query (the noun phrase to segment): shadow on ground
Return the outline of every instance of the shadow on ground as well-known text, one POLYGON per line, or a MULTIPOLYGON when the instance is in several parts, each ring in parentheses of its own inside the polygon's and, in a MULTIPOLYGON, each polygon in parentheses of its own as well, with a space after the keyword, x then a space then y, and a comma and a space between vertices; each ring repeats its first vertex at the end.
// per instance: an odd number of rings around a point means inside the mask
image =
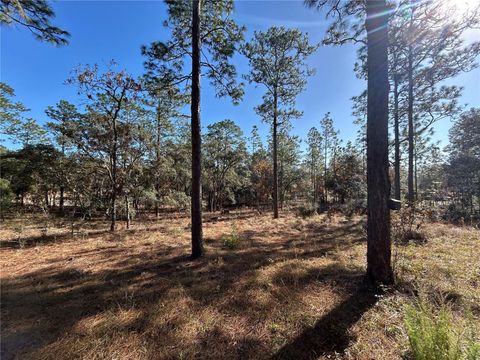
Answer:
MULTIPOLYGON (((75 260, 91 255, 92 250, 78 251, 67 264, 64 259, 43 269, 20 276, 4 277, 2 284, 2 359, 6 360, 29 353, 48 352, 47 346, 64 335, 74 331, 75 325, 83 319, 120 308, 135 308, 145 315, 121 331, 136 332, 150 341, 145 348, 157 358, 177 358, 182 350, 182 341, 173 330, 186 325, 177 317, 164 324, 152 324, 152 305, 167 301, 172 292, 181 289, 183 296, 189 300, 189 309, 199 312, 206 307, 232 317, 243 317, 254 330, 260 313, 266 315, 285 301, 301 304, 301 294, 313 283, 325 284, 344 294, 343 299, 318 320, 313 327, 305 329, 275 353, 268 342, 248 334, 234 342, 222 327, 216 326, 198 335, 194 349, 196 358, 281 359, 312 359, 324 354, 343 351, 351 340, 347 331, 375 302, 373 291, 363 285, 363 269, 346 266, 340 262, 308 270, 297 277, 294 266, 280 266, 272 278, 273 284, 281 288, 283 294, 288 294, 288 301, 273 297, 261 304, 245 295, 260 285, 254 281, 260 269, 293 259, 305 259, 336 254, 363 240, 358 223, 349 223, 342 227, 332 228, 322 225, 308 227, 303 232, 285 231, 277 242, 261 242, 262 232, 248 231, 239 235, 251 240, 242 250, 230 251, 223 248, 220 240, 207 242, 207 254, 202 260, 192 261, 186 256, 189 246, 167 247, 161 244, 153 245, 127 257, 113 245, 96 250, 95 254, 102 254, 104 265, 98 270, 75 268, 75 260), (167 350, 159 348, 158 338, 173 345, 167 350), (344 240, 345 234, 354 234, 353 239, 344 240)), ((53 353, 51 359, 70 355, 53 353)))

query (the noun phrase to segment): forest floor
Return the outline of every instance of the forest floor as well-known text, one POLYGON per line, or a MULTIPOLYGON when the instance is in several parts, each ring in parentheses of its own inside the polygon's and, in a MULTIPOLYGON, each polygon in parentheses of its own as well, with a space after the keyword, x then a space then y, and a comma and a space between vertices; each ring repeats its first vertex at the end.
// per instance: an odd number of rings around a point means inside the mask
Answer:
POLYGON ((192 262, 188 257, 190 249, 189 218, 183 217, 134 222, 129 230, 121 228, 114 234, 107 231, 109 224, 101 221, 88 222, 72 231, 70 223, 51 219, 47 233, 41 233, 44 220, 34 217, 0 223, 1 315, 2 359, 329 359, 399 359, 407 353, 408 341, 403 321, 405 304, 412 303, 420 290, 430 298, 448 302, 458 323, 466 321, 466 309, 470 309, 469 317, 480 334, 480 231, 472 228, 430 223, 422 228, 428 242, 394 247, 393 254, 397 285, 377 294, 366 286, 364 280, 366 252, 364 218, 359 216, 348 219, 340 215, 331 217, 318 215, 305 220, 287 212, 275 221, 269 214, 242 212, 211 219, 204 224, 206 257, 192 262))

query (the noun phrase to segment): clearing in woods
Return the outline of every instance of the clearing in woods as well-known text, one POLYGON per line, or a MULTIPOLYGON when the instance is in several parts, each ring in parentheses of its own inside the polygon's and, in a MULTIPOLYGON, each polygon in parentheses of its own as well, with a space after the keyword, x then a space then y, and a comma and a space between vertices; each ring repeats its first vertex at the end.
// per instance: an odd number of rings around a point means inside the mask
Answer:
POLYGON ((41 232, 42 220, 37 217, 8 220, 1 226, 2 359, 20 358, 25 359, 258 359, 392 359, 401 358, 408 346, 403 322, 403 305, 412 301, 417 288, 421 288, 432 296, 439 294, 451 303, 455 316, 462 320, 462 309, 468 306, 478 317, 480 298, 479 230, 467 227, 455 227, 439 224, 428 224, 423 228, 428 240, 424 245, 395 246, 393 253, 398 286, 375 296, 364 284, 366 242, 363 228, 365 218, 320 215, 305 219, 287 213, 277 220, 271 220, 271 214, 243 211, 207 220, 204 227, 207 255, 202 260, 189 260, 190 244, 189 218, 180 216, 134 222, 130 230, 120 229, 115 235, 108 232, 108 222, 88 222, 72 230, 69 222, 53 221, 46 234, 41 232))

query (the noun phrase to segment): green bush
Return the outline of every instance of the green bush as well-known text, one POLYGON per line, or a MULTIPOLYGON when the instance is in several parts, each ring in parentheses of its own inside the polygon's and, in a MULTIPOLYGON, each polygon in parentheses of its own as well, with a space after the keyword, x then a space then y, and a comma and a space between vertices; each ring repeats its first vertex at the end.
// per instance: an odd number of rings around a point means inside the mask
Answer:
POLYGON ((302 206, 298 208, 298 215, 304 218, 311 217, 317 214, 317 210, 315 206, 302 206))
POLYGON ((239 235, 238 234, 235 226, 233 226, 232 229, 232 234, 228 235, 223 238, 223 243, 225 247, 231 250, 236 249, 240 247, 242 243, 242 241, 239 235))
POLYGON ((462 359, 473 360, 480 360, 480 343, 475 340, 475 334, 471 334, 468 339, 462 339, 463 328, 453 322, 450 308, 444 304, 436 308, 421 297, 414 305, 407 305, 405 308, 405 324, 409 341, 411 358, 415 360, 458 360, 462 359))
POLYGON ((13 203, 14 197, 14 195, 12 191, 10 186, 10 182, 8 180, 0 178, 0 217, 3 217, 3 214, 8 211, 13 203))

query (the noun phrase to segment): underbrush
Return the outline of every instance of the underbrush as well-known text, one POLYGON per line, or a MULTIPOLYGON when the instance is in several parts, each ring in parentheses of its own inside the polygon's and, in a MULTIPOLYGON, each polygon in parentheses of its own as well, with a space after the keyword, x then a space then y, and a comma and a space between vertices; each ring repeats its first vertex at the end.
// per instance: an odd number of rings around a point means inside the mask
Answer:
POLYGON ((409 341, 409 354, 412 359, 417 360, 476 360, 480 359, 480 342, 475 338, 475 334, 471 322, 466 324, 454 321, 453 313, 450 307, 443 302, 436 308, 421 295, 416 302, 405 306, 405 317, 404 321, 409 341))
POLYGON ((231 234, 227 235, 223 237, 223 243, 225 247, 231 250, 239 248, 242 244, 242 240, 238 233, 237 229, 235 225, 232 225, 232 229, 231 234))

